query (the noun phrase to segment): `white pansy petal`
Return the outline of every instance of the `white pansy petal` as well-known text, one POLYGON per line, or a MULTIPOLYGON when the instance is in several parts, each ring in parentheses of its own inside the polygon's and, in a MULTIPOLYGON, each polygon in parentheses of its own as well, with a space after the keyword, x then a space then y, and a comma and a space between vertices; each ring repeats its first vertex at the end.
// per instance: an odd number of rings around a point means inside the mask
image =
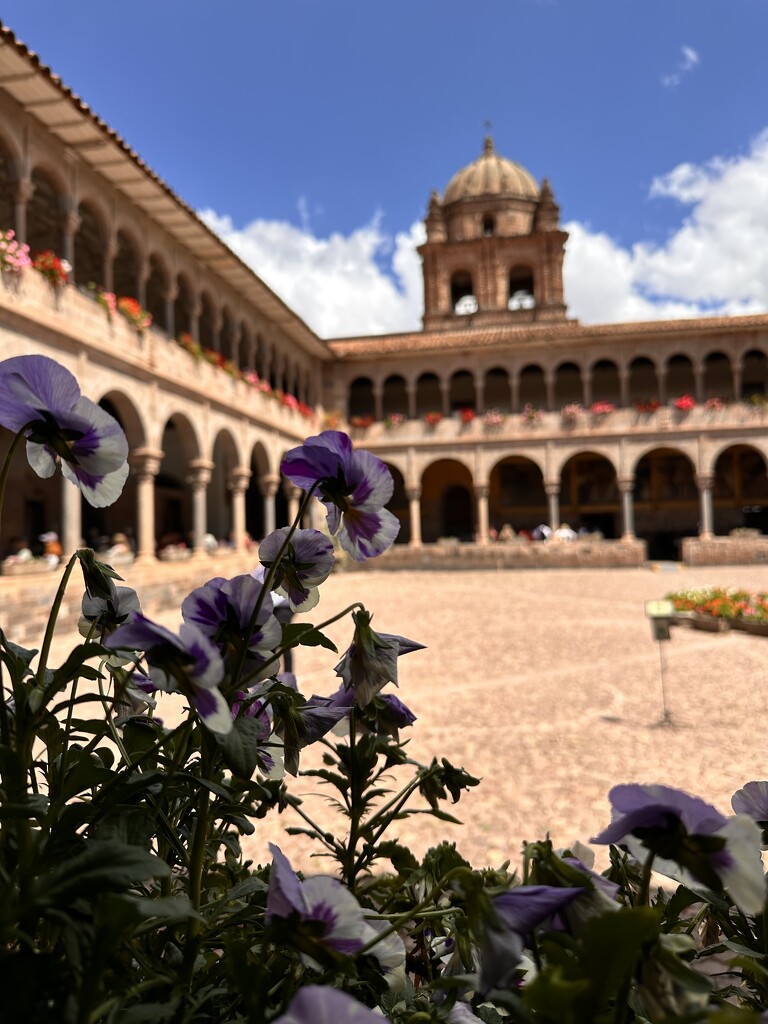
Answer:
POLYGON ((55 473, 56 465, 55 459, 48 448, 44 445, 34 443, 27 441, 26 446, 27 457, 29 465, 38 476, 42 478, 49 478, 55 473))
POLYGON ((756 915, 763 910, 766 899, 766 883, 760 854, 761 832, 756 823, 746 815, 735 815, 716 833, 726 838, 726 850, 734 863, 730 866, 717 869, 724 887, 728 892, 738 908, 745 914, 756 915))

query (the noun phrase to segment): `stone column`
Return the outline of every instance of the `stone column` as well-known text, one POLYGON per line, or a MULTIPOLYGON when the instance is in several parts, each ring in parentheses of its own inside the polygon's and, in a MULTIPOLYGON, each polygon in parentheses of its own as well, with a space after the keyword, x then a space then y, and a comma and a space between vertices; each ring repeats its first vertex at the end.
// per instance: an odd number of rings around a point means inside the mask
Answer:
POLYGON ((14 210, 15 232, 17 240, 21 243, 27 243, 27 209, 28 203, 32 196, 34 191, 34 187, 30 179, 25 178, 20 180, 16 183, 16 187, 14 199, 15 203, 14 210))
POLYGON ((560 482, 550 482, 545 484, 545 490, 548 500, 548 505, 549 525, 553 532, 560 526, 559 515, 559 506, 560 482))
POLYGON ((520 380, 519 373, 515 372, 512 376, 510 381, 511 389, 511 413, 519 413, 520 409, 520 380))
POLYGON ((442 407, 442 413, 446 418, 450 415, 450 380, 439 379, 439 384, 441 393, 442 407))
POLYGON ((137 301, 142 309, 146 309, 146 301, 147 285, 150 275, 150 268, 148 260, 144 257, 140 257, 139 264, 137 271, 137 283, 138 293, 136 297, 137 301))
POLYGON ((202 459, 190 460, 187 481, 192 491, 193 513, 193 554, 198 557, 205 553, 203 541, 204 537, 207 532, 207 490, 214 464, 210 460, 202 459))
POLYGON ((627 367, 622 367, 619 371, 620 395, 620 403, 623 408, 628 408, 630 404, 629 389, 629 373, 627 367))
POLYGON ((585 369, 583 376, 583 403, 585 408, 589 409, 592 404, 592 391, 593 375, 591 369, 585 369))
POLYGON ((634 484, 634 478, 621 478, 616 481, 621 496, 622 510, 622 539, 634 539, 635 535, 634 506, 633 496, 634 484))
POLYGON ((61 475, 62 494, 61 541, 63 553, 62 557, 65 562, 82 544, 82 499, 80 490, 61 475))
POLYGON ((146 448, 132 450, 129 456, 131 471, 137 480, 137 563, 154 563, 156 556, 154 479, 158 473, 164 455, 162 451, 146 448))
POLYGON ((667 368, 666 364, 662 364, 657 373, 658 383, 658 399, 661 405, 665 405, 667 401, 667 368))
POLYGON ((265 537, 274 532, 276 519, 275 510, 275 498, 280 480, 279 476, 267 474, 261 477, 259 481, 259 485, 264 501, 264 533, 265 537))
POLYGON ((415 420, 417 415, 416 412, 416 397, 417 389, 416 382, 410 380, 406 382, 407 401, 408 409, 408 418, 411 420, 415 420))
POLYGON ((232 496, 232 506, 234 550, 239 553, 246 551, 246 521, 245 496, 251 475, 250 469, 239 467, 231 471, 228 482, 228 486, 232 496))
POLYGON ((732 368, 733 388, 733 401, 738 402, 741 397, 742 382, 743 368, 743 364, 734 361, 732 368))
POLYGON ((546 402, 547 410, 550 411, 554 410, 555 404, 555 374, 551 371, 547 371, 545 376, 546 394, 546 402))
POLYGON ((704 386, 704 369, 702 363, 696 363, 693 368, 694 380, 694 396, 698 404, 704 403, 703 384, 704 386))
POLYGON ((421 529, 420 506, 421 491, 420 487, 407 487, 406 492, 409 502, 410 526, 410 547, 420 547, 422 544, 421 529))
POLYGON ((698 474, 696 479, 699 490, 700 504, 700 514, 699 537, 703 539, 708 539, 714 536, 714 528, 713 524, 714 520, 713 511, 712 490, 714 482, 714 477, 710 475, 698 474))
POLYGON ((114 261, 117 254, 117 244, 115 236, 111 236, 106 240, 103 256, 103 267, 102 274, 104 291, 110 292, 114 292, 114 261))
POLYGON ((289 524, 295 523, 298 514, 302 490, 286 480, 284 483, 284 489, 287 499, 289 524))
POLYGON ((474 485, 474 491, 477 501, 477 542, 481 545, 487 545, 489 541, 489 505, 488 501, 489 495, 489 485, 474 485))
POLYGON ((475 398, 475 410, 478 416, 482 415, 485 410, 485 379, 484 374, 479 373, 474 376, 475 398))
POLYGON ((170 285, 164 299, 165 308, 166 330, 169 337, 176 338, 175 323, 175 303, 178 296, 178 290, 172 285, 170 285))
POLYGON ((81 219, 75 211, 70 210, 65 214, 63 224, 63 255, 65 260, 67 260, 72 268, 72 280, 74 280, 75 258, 75 249, 74 244, 75 236, 81 224, 81 219))
POLYGON ((381 422, 383 418, 383 387, 381 383, 374 383, 373 386, 374 410, 374 417, 377 422, 381 422))
POLYGON ((189 309, 190 332, 195 342, 199 344, 199 323, 202 310, 202 305, 199 294, 191 297, 189 309))

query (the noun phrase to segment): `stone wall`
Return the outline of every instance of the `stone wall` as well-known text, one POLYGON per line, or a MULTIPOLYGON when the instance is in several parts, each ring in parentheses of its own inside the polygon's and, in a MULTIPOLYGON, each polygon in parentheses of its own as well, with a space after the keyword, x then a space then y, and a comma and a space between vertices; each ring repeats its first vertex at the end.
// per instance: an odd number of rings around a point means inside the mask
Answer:
POLYGON ((768 562, 768 536, 757 535, 755 536, 720 536, 708 538, 690 537, 684 539, 682 545, 682 560, 684 564, 692 566, 711 565, 745 565, 768 562))

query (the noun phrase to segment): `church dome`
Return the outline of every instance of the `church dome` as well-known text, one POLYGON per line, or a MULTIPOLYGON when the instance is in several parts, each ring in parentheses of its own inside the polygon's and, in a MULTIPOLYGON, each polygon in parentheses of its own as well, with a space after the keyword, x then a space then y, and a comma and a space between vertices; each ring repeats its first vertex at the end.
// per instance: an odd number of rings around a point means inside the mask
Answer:
POLYGON ((539 186, 531 174, 520 165, 495 153, 492 138, 486 137, 484 144, 484 152, 479 158, 456 173, 447 185, 443 201, 445 205, 461 200, 468 199, 505 196, 537 200, 539 196, 539 186))

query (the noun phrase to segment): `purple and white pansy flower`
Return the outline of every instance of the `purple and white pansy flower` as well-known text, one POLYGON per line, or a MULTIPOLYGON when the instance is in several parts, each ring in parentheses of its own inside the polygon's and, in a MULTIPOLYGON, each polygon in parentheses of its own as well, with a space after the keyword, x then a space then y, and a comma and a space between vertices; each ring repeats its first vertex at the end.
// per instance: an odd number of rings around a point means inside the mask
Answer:
POLYGON ((351 439, 341 431, 328 430, 309 438, 302 445, 289 451, 282 461, 281 469, 284 476, 306 492, 315 488, 315 494, 326 507, 328 528, 332 536, 338 535, 342 547, 354 559, 359 561, 378 556, 394 542, 400 527, 398 519, 384 507, 391 498, 394 486, 391 474, 383 462, 367 450, 353 450, 351 439))
POLYGON ((223 735, 232 730, 232 717, 230 707, 218 687, 224 676, 224 665, 220 652, 203 632, 191 623, 182 623, 177 636, 164 627, 152 622, 140 613, 134 612, 126 623, 118 627, 103 643, 109 649, 139 651, 144 652, 150 678, 157 689, 166 692, 180 692, 189 698, 203 724, 213 732, 223 735))
POLYGON ((397 635, 380 634, 370 629, 371 615, 368 611, 362 610, 353 613, 352 617, 355 625, 355 630, 352 643, 335 668, 335 672, 341 679, 346 690, 354 689, 357 706, 363 707, 389 682, 397 683, 398 672, 397 661, 399 656, 425 648, 422 644, 397 635))
POLYGON ((247 644, 249 656, 259 662, 268 661, 282 638, 282 627, 273 614, 272 599, 268 592, 262 595, 263 584, 255 574, 243 574, 229 579, 217 577, 191 592, 183 601, 181 609, 185 622, 192 624, 219 646, 225 654, 245 639, 247 644), (250 637, 245 638, 256 603, 261 598, 262 603, 250 637))
POLYGON ((299 989, 288 1006, 285 1013, 274 1020, 272 1024, 386 1024, 386 1018, 339 989, 328 986, 308 985, 299 989))
POLYGON ((75 376, 47 356, 30 355, 13 357, 0 362, 0 424, 15 433, 25 432, 28 462, 38 476, 46 478, 54 474, 58 457, 64 477, 77 486, 91 506, 104 507, 113 504, 122 492, 128 473, 128 445, 123 430, 115 419, 97 404, 82 396, 75 376))
POLYGON ((766 885, 759 851, 761 837, 760 830, 754 820, 745 814, 727 818, 706 802, 674 788, 662 785, 625 784, 614 787, 609 794, 613 812, 613 822, 590 842, 624 845, 636 859, 643 860, 651 853, 655 854, 654 869, 673 877, 679 877, 689 885, 698 883, 716 891, 726 889, 737 907, 745 914, 756 914, 762 911, 766 897, 766 885))
POLYGON ((735 814, 746 814, 755 821, 761 830, 762 834, 762 849, 768 849, 768 781, 752 781, 747 783, 733 795, 731 802, 735 814))
POLYGON ((311 529, 299 529, 294 532, 286 547, 285 543, 291 528, 284 527, 268 535, 259 547, 259 558, 263 566, 268 569, 276 562, 284 545, 285 549, 275 569, 272 585, 273 590, 286 597, 292 610, 296 612, 306 612, 315 607, 319 599, 319 587, 331 573, 335 562, 333 544, 330 539, 319 531, 311 529))
MULTIPOLYGON (((363 917, 363 910, 353 894, 338 880, 329 876, 318 875, 301 880, 293 870, 289 861, 276 845, 270 844, 269 848, 273 856, 266 904, 265 921, 269 923, 278 919, 291 919, 299 928, 305 923, 311 926, 303 933, 302 958, 308 966, 318 966, 309 951, 312 946, 353 957, 369 944, 376 941, 379 932, 363 917)), ((396 957, 389 942, 382 942, 380 951, 375 944, 370 951, 385 972, 394 970, 404 962, 405 948, 399 939, 396 957)))

